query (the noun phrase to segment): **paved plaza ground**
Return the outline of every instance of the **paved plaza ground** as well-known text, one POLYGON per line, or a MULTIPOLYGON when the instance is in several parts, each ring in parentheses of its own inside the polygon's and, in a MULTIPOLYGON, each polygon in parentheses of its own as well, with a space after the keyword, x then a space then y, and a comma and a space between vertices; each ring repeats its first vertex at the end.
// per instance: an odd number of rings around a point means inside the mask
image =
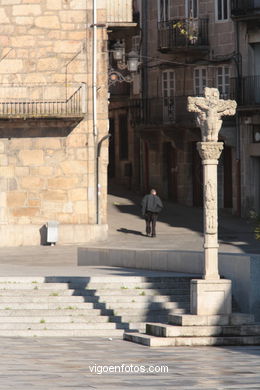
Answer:
MULTIPOLYGON (((108 390, 117 389, 121 390, 133 388, 154 390, 164 389, 199 390, 248 389, 253 390, 260 389, 260 347, 210 347, 190 348, 186 347, 170 348, 149 348, 117 339, 47 338, 0 338, 0 390, 12 389, 21 390, 103 389, 108 390), (146 368, 164 365, 168 367, 168 373, 106 373, 99 375, 96 370, 106 370, 108 366, 120 366, 123 365, 137 370, 142 366, 146 368)), ((158 224, 158 234, 155 239, 144 237, 144 222, 140 217, 140 197, 129 193, 112 191, 109 200, 109 238, 106 242, 91 244, 91 246, 108 246, 138 248, 202 250, 203 239, 202 232, 202 213, 200 209, 188 208, 167 202, 158 224)), ((127 274, 128 270, 105 267, 77 267, 77 246, 51 247, 0 248, 0 276, 81 275, 110 275, 127 274)), ((260 253, 260 243, 254 239, 251 223, 226 214, 220 214, 220 251, 242 253, 260 253)), ((145 271, 134 270, 133 273, 143 275, 145 271)))
POLYGON ((16 338, 5 338, 1 340, 0 355, 0 389, 6 390, 11 389, 27 390, 31 389, 40 390, 97 389, 112 390, 116 389, 121 390, 131 389, 150 390, 218 390, 229 389, 235 390, 248 389, 253 390, 260 389, 260 347, 189 348, 185 347, 171 348, 149 348, 119 340, 95 339, 66 339, 34 338, 30 339, 16 338), (142 365, 146 370, 160 366, 167 366, 169 373, 135 373, 108 373, 100 374, 90 371, 90 367, 96 366, 96 372, 100 372, 101 368, 105 370, 104 366, 120 366, 126 365, 126 370, 137 370, 142 365))

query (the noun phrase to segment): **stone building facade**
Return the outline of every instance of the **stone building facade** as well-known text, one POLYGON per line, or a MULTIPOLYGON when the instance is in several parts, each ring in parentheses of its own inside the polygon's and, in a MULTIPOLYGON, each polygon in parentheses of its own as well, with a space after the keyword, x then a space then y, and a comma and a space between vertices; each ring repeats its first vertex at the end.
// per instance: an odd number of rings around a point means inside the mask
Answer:
POLYGON ((48 221, 57 221, 59 225, 59 243, 82 243, 92 240, 105 238, 107 231, 106 201, 107 191, 107 166, 108 162, 107 141, 102 144, 101 157, 97 159, 97 144, 108 132, 107 76, 108 70, 108 27, 113 30, 114 26, 125 26, 132 22, 132 1, 127 1, 123 8, 120 1, 116 9, 110 0, 0 0, 1 25, 0 30, 0 44, 1 48, 0 71, 0 224, 0 246, 14 245, 35 245, 45 241, 45 226, 48 221))
MULTIPOLYGON (((242 102, 241 89, 244 85, 244 92, 249 91, 247 83, 251 82, 251 88, 257 88, 259 65, 258 41, 259 30, 255 21, 259 19, 259 10, 252 0, 216 1, 191 0, 160 0, 136 2, 141 28, 140 37, 140 56, 142 64, 138 76, 140 80, 138 89, 134 81, 131 90, 131 98, 128 107, 128 139, 131 146, 126 160, 118 158, 116 166, 116 179, 122 183, 127 183, 128 179, 124 174, 123 164, 133 163, 131 182, 132 188, 138 188, 142 193, 153 187, 157 188, 162 197, 191 206, 202 206, 202 179, 201 162, 196 149, 196 142, 200 140, 200 133, 193 115, 187 112, 187 96, 202 96, 204 87, 218 88, 222 99, 234 99, 238 101, 238 114, 232 117, 224 117, 220 138, 224 143, 225 147, 219 162, 218 174, 219 188, 219 207, 227 209, 236 214, 248 215, 250 208, 259 214, 259 182, 260 178, 259 161, 259 142, 253 142, 253 133, 258 135, 259 103, 252 100, 253 92, 248 93, 252 101, 251 108, 245 107, 246 101, 242 102), (244 81, 247 76, 255 76, 248 81, 244 81), (236 9, 240 9, 240 14, 236 16, 236 9)), ((116 133, 121 133, 119 124, 116 133)), ((123 101, 120 97, 121 111, 123 101)))
POLYGON ((237 130, 239 134, 239 155, 241 163, 241 210, 243 216, 254 215, 260 215, 260 95, 259 91, 260 85, 260 29, 259 25, 260 17, 259 1, 231 1, 231 16, 237 32, 236 37, 237 50, 239 54, 241 65, 235 79, 233 80, 238 102, 238 113, 237 130))

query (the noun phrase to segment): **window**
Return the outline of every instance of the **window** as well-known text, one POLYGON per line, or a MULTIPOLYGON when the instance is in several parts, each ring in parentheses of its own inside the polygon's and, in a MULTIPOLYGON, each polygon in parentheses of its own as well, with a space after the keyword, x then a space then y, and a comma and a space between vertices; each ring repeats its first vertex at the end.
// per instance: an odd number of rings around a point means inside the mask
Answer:
POLYGON ((229 8, 229 1, 227 0, 215 0, 216 2, 216 20, 219 21, 224 21, 228 20, 229 8))
POLYGON ((169 12, 170 14, 169 6, 170 0, 158 0, 158 20, 159 22, 168 21, 170 18, 169 12))
POLYGON ((162 72, 162 85, 163 107, 163 119, 164 123, 171 122, 173 122, 175 117, 174 105, 175 87, 175 75, 174 71, 170 70, 162 72))
POLYGON ((119 156, 120 160, 127 160, 128 158, 128 125, 127 116, 125 115, 120 115, 119 118, 119 156))
POLYGON ((217 88, 219 89, 220 97, 225 99, 229 97, 230 87, 230 70, 229 66, 222 66, 217 68, 217 88))
POLYGON ((136 36, 132 36, 132 50, 137 52, 138 54, 140 51, 141 39, 141 35, 134 35, 136 36))
POLYGON ((195 68, 194 71, 194 91, 196 96, 200 96, 203 95, 204 89, 207 85, 207 69, 203 67, 199 68, 195 68))
POLYGON ((260 125, 254 125, 253 128, 253 142, 258 143, 260 143, 260 125))
POLYGON ((186 6, 185 4, 186 12, 186 17, 191 18, 197 18, 198 16, 198 0, 186 0, 186 6))
POLYGON ((162 91, 163 97, 167 97, 174 96, 175 86, 175 78, 174 71, 171 71, 167 70, 169 71, 164 71, 162 74, 162 91))

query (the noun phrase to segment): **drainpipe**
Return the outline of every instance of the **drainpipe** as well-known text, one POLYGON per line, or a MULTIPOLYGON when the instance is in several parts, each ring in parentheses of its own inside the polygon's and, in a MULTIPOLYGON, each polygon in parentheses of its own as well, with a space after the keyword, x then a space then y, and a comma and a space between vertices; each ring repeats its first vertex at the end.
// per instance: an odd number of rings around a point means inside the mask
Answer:
MULTIPOLYGON (((236 160, 237 164, 236 165, 237 187, 237 215, 241 217, 241 129, 240 118, 239 111, 236 116, 237 137, 236 138, 236 160)), ((242 80, 241 76, 242 70, 242 65, 240 62, 241 59, 240 54, 240 45, 239 26, 239 22, 236 22, 236 43, 237 61, 236 59, 237 72, 238 86, 237 84, 238 90, 239 98, 241 98, 242 86, 242 80)))
POLYGON ((95 162, 96 160, 96 170, 95 168, 96 176, 95 190, 96 204, 96 224, 99 224, 99 218, 100 220, 99 213, 100 215, 99 208, 99 203, 100 189, 98 188, 99 178, 99 158, 97 155, 97 148, 98 150, 97 143, 98 138, 97 123, 97 0, 93 0, 93 21, 92 25, 93 29, 92 40, 92 110, 93 130, 94 152, 96 155, 95 162))
POLYGON ((93 52, 92 59, 93 57, 92 70, 92 89, 93 109, 93 134, 96 142, 97 134, 97 82, 97 0, 93 0, 93 39, 92 46, 93 52))
POLYGON ((101 224, 100 202, 101 189, 100 178, 100 159, 102 143, 107 139, 111 137, 111 134, 107 134, 97 143, 96 158, 96 165, 97 169, 96 174, 97 183, 96 181, 97 194, 96 201, 97 205, 96 212, 97 212, 96 217, 97 223, 98 225, 101 224))

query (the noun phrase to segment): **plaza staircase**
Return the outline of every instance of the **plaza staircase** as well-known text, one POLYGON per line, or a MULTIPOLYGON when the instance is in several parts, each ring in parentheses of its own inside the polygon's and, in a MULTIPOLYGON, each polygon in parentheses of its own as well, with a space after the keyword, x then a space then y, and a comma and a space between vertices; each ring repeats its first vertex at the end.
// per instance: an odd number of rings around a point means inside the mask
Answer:
POLYGON ((58 277, 0 277, 0 336, 18 336, 23 337, 30 336, 93 337, 122 337, 125 331, 136 332, 144 332, 146 322, 161 323, 167 323, 168 315, 179 315, 188 313, 189 307, 189 295, 190 277, 142 277, 136 276, 58 277))
POLYGON ((254 316, 248 314, 234 313, 230 315, 219 315, 209 316, 185 314, 186 315, 169 315, 168 324, 146 323, 146 334, 126 332, 123 339, 130 341, 152 347, 165 347, 188 346, 217 346, 224 345, 228 346, 245 345, 260 345, 260 324, 254 322, 254 316))

